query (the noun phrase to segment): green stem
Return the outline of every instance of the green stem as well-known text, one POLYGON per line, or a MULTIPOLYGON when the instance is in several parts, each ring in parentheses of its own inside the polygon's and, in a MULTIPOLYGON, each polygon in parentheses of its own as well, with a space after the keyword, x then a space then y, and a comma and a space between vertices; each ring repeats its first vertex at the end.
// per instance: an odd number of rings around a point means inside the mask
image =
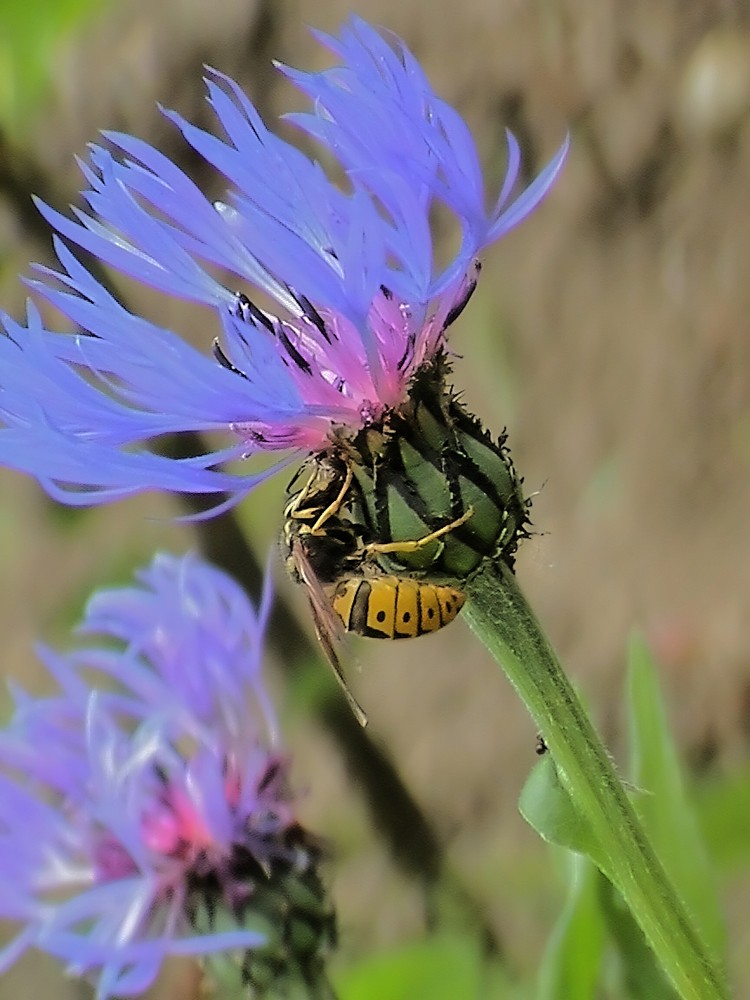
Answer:
POLYGON ((694 927, 649 842, 607 754, 547 639, 507 565, 487 562, 467 585, 465 616, 473 630, 503 668, 529 710, 550 751, 565 790, 586 822, 600 849, 603 872, 619 890, 659 960, 683 1000, 717 1000, 729 997, 725 981, 694 927))

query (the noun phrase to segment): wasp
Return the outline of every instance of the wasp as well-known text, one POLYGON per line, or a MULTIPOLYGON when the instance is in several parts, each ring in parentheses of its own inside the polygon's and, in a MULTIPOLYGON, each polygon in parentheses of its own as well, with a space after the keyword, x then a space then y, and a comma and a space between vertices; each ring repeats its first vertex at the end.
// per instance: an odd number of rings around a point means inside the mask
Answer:
POLYGON ((353 516, 351 492, 357 489, 349 460, 335 452, 313 457, 311 474, 302 489, 293 495, 286 506, 283 537, 287 552, 287 567, 292 577, 305 585, 319 642, 357 718, 364 726, 366 717, 348 688, 337 654, 337 647, 345 632, 373 638, 410 638, 434 632, 454 620, 465 602, 464 592, 450 583, 433 583, 418 576, 386 571, 377 563, 379 558, 417 551, 435 542, 467 521, 474 511, 470 508, 458 519, 414 540, 383 542, 370 541, 367 527, 353 516))

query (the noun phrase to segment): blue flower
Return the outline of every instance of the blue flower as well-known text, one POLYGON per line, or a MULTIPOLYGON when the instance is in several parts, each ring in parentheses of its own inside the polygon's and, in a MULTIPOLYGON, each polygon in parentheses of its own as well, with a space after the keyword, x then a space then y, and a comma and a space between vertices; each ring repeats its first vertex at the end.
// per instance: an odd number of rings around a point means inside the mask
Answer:
POLYGON ((120 133, 104 133, 108 146, 93 145, 84 171, 88 211, 75 210, 73 220, 42 204, 39 208, 59 235, 53 239, 60 270, 39 269, 44 277, 29 284, 78 328, 76 334, 47 330, 32 305, 24 325, 4 317, 7 338, 0 338, 0 462, 35 476, 53 497, 74 504, 96 503, 148 489, 228 494, 237 501, 277 467, 324 448, 343 429, 353 434, 401 402, 414 373, 444 347, 446 331, 468 300, 479 274, 478 254, 524 219, 549 191, 565 160, 567 140, 532 183, 513 199, 520 166, 519 145, 508 132, 508 165, 502 189, 489 208, 475 144, 462 117, 435 94, 418 63, 402 42, 353 16, 337 37, 317 36, 333 53, 338 65, 314 74, 278 67, 312 102, 311 112, 288 115, 287 120, 314 140, 345 183, 333 183, 320 163, 270 132, 237 84, 216 71, 207 76, 208 100, 227 138, 220 139, 165 110, 192 148, 226 178, 229 188, 224 200, 212 204, 176 165, 143 141, 120 133), (68 249, 72 243, 134 279, 202 307, 214 352, 193 349, 173 331, 126 311, 68 249), (183 461, 154 455, 144 445, 168 431, 224 431, 226 440, 217 450, 183 461), (430 220, 437 205, 453 213, 460 235, 457 253, 444 267, 436 264, 430 220), (225 463, 266 452, 280 452, 276 466, 261 472, 246 463, 228 472, 225 463), (258 295, 275 304, 273 313, 252 301, 258 295), (235 276, 229 288, 219 275, 235 276))
POLYGON ((79 632, 98 638, 66 656, 42 648, 41 656, 62 689, 57 695, 39 700, 16 689, 14 718, 0 740, 0 917, 22 923, 19 934, 0 954, 0 970, 32 945, 64 960, 70 972, 95 978, 98 997, 141 993, 153 981, 166 955, 201 954, 262 947, 267 937, 252 924, 255 884, 260 877, 265 888, 277 863, 286 871, 300 863, 305 843, 296 821, 286 782, 287 764, 279 746, 275 718, 261 679, 262 643, 271 600, 268 587, 257 612, 234 581, 193 557, 179 559, 161 555, 141 574, 139 586, 98 593, 90 602, 79 632), (193 919, 210 893, 212 912, 227 911, 234 919, 213 932, 193 919))

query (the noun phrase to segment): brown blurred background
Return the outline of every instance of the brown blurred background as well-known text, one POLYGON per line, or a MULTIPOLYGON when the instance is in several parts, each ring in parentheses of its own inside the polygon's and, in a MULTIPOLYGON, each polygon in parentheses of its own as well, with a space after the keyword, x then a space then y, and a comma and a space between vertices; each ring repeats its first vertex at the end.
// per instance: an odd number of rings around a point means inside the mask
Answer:
MULTIPOLYGON (((662 679, 680 744, 694 769, 721 772, 746 760, 750 735, 750 648, 748 644, 750 420, 750 6, 738 3, 631 0, 466 0, 462 4, 362 0, 357 12, 400 33, 420 59, 437 90, 464 114, 476 134, 490 184, 497 188, 502 172, 505 125, 522 142, 527 179, 539 169, 570 129, 573 151, 553 193, 529 221, 486 254, 480 288, 453 335, 457 380, 469 405, 498 433, 507 423, 515 460, 535 498, 533 516, 538 534, 521 549, 518 575, 617 755, 623 755, 621 699, 627 638, 634 626, 645 631, 662 666, 662 679)), ((517 795, 534 758, 535 730, 498 671, 461 621, 443 634, 411 644, 359 643, 353 685, 370 716, 369 738, 382 746, 438 838, 446 863, 519 972, 532 970, 562 897, 552 866, 516 810, 517 795)), ((154 107, 157 100, 206 125, 202 62, 236 76, 269 119, 299 101, 270 69, 271 57, 312 68, 325 58, 304 25, 335 31, 350 6, 340 2, 221 0, 121 0, 81 35, 59 44, 52 93, 24 140, 24 158, 9 171, 33 190, 54 190, 62 209, 81 185, 73 160, 101 128, 123 128, 155 143, 218 194, 221 186, 203 174, 154 107)), ((34 638, 60 639, 93 585, 120 580, 159 547, 180 551, 196 544, 194 529, 172 521, 181 511, 170 498, 149 496, 75 516, 57 511, 32 482, 4 472, 0 474, 0 616, 6 672, 34 687, 45 683, 30 651, 34 638)), ((330 875, 339 910, 343 952, 371 951, 422 931, 428 910, 422 882, 406 877, 373 831, 371 819, 332 732, 297 712, 288 726, 305 821, 336 845, 330 875)), ((15 276, 48 252, 49 240, 20 209, 23 184, 0 191, 3 307, 20 316, 24 294, 15 276)), ((131 307, 144 308, 207 348, 216 331, 205 327, 206 315, 119 282, 131 307)), ((750 982, 749 878, 725 886, 737 981, 750 982)), ((249 501, 243 514, 262 561, 272 540, 267 525, 280 521, 285 476, 249 501)), ((0 997, 22 996, 34 960, 2 979, 0 997)), ((284 579, 277 559, 278 586, 303 616, 305 603, 284 579)), ((286 683, 278 672, 273 681, 283 704, 286 683)))

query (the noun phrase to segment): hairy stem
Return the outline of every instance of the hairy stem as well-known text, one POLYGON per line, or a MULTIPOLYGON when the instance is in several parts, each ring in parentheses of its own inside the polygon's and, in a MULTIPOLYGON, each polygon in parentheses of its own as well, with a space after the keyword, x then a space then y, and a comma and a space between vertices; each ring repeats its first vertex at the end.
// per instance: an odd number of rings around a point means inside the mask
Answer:
POLYGON ((596 861, 622 895, 668 976, 683 1000, 716 1000, 729 996, 725 980, 694 927, 682 903, 653 850, 607 754, 573 688, 508 566, 487 561, 467 585, 468 599, 464 613, 472 629, 496 659, 523 700, 545 740, 564 788, 589 828, 598 848, 596 861))

